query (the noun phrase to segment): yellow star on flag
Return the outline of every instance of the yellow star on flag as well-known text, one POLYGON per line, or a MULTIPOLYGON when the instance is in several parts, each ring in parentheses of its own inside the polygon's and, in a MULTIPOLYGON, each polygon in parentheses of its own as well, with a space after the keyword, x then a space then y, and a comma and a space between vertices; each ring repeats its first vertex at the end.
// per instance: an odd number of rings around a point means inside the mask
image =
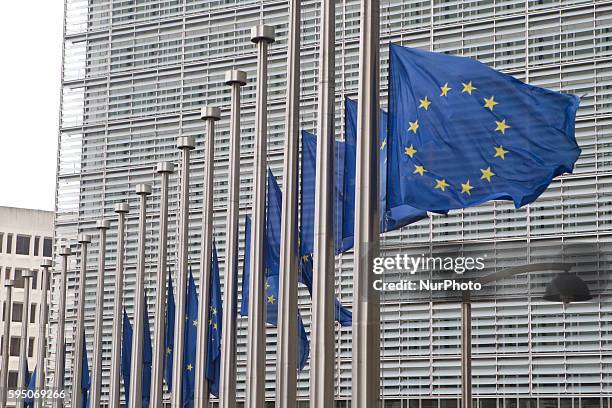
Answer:
POLYGON ((212 310, 212 312, 215 316, 217 313, 217 312, 216 308, 213 307, 212 310))
POLYGON ((268 281, 265 282, 265 287, 266 289, 270 288, 270 285, 268 281))
POLYGON ((449 83, 445 83, 443 87, 439 88, 441 89, 441 93, 440 96, 442 97, 447 96, 448 93, 452 88, 449 87, 448 84, 449 83))
POLYGON ((197 320, 193 320, 192 322, 193 326, 197 326, 198 322, 197 320))
POLYGON ((495 130, 495 131, 499 131, 503 134, 505 134, 505 130, 509 128, 510 128, 510 126, 506 124, 506 120, 505 119, 501 121, 495 121, 497 126, 495 130))
POLYGON ((490 167, 485 168, 487 169, 480 169, 480 170, 482 174, 481 179, 486 179, 489 183, 491 180, 491 178, 496 174, 491 171, 490 167))
POLYGON ((272 295, 268 296, 267 299, 268 303, 273 304, 274 304, 275 300, 274 296, 272 295))
POLYGON ((167 347, 166 352, 167 354, 171 354, 172 350, 170 347, 167 347))
POLYGON ((465 194, 471 195, 471 189, 475 188, 474 187, 470 185, 470 180, 467 180, 466 183, 463 183, 461 184, 462 188, 462 193, 467 193, 465 194))
POLYGON ((380 150, 383 150, 385 147, 387 142, 386 138, 385 141, 384 139, 381 145, 380 150))
POLYGON ((504 149, 502 145, 498 146, 500 147, 495 147, 495 150, 496 152, 494 157, 500 157, 502 160, 505 159, 505 154, 509 152, 505 150, 504 149))
POLYGON ((429 101, 427 96, 424 97, 426 98, 419 100, 420 102, 419 108, 423 108, 426 110, 427 110, 431 103, 431 101, 429 101))
POLYGON ((474 90, 478 89, 472 85, 472 81, 471 81, 467 83, 468 84, 462 83, 463 87, 462 93, 468 92, 471 96, 473 90, 474 90))
POLYGON ((209 325, 212 325, 212 319, 209 319, 208 323, 209 321, 209 325))
POLYGON ((193 368, 194 367, 190 364, 188 364, 186 368, 187 368, 188 371, 191 371, 193 368))
POLYGON ((415 149, 414 149, 413 145, 410 145, 410 147, 405 148, 405 154, 413 158, 414 154, 418 151, 415 149))
POLYGON ((422 177, 426 171, 423 166, 417 165, 415 165, 415 169, 413 173, 414 174, 420 174, 422 177))
POLYGON ((442 179, 440 180, 436 179, 436 184, 435 189, 440 189, 443 191, 445 191, 446 187, 450 186, 449 185, 445 180, 446 179, 442 179))
POLYGON ((417 119, 415 122, 409 122, 410 126, 409 127, 409 131, 416 133, 416 132, 419 127, 419 124, 417 119))
POLYGON ((217 323, 216 322, 213 324, 213 328, 216 330, 218 327, 217 323))
POLYGON ((488 100, 487 98, 483 98, 485 102, 484 106, 485 108, 489 108, 492 112, 494 107, 494 106, 498 104, 499 103, 494 100, 494 96, 491 96, 488 100))
POLYGON ((302 258, 303 262, 307 262, 309 258, 308 254, 306 254, 302 256, 302 258))

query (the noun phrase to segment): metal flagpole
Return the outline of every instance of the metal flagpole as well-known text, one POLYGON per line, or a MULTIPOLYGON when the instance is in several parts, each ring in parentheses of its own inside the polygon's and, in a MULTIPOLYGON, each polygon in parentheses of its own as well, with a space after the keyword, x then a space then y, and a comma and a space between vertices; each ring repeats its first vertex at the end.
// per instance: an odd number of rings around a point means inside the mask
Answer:
POLYGON ((4 305, 4 325, 3 332, 2 355, 2 367, 0 373, 0 407, 2 408, 6 407, 8 380, 9 347, 9 341, 6 340, 10 338, 10 333, 12 305, 12 289, 15 285, 15 281, 9 279, 4 282, 6 293, 6 299, 4 305))
POLYGON ((335 283, 334 242, 334 221, 333 212, 335 125, 334 118, 335 84, 335 0, 321 0, 321 28, 319 64, 317 148, 316 171, 315 220, 314 234, 312 324, 312 350, 310 384, 310 399, 312 408, 326 408, 334 405, 334 366, 332 349, 334 351, 334 287, 335 283))
POLYGON ((79 290, 76 321, 76 327, 73 361, 72 392, 72 401, 71 406, 75 408, 81 407, 82 403, 82 389, 83 365, 82 363, 84 351, 83 349, 84 331, 85 290, 86 284, 87 258, 88 246, 91 241, 91 236, 87 234, 78 234, 78 241, 81 245, 81 259, 79 279, 79 290))
POLYGON ((362 0, 361 5, 359 88, 358 95, 356 182, 354 276, 353 288, 354 294, 353 304, 352 395, 352 408, 368 408, 379 405, 380 393, 380 304, 379 293, 373 287, 374 276, 372 270, 374 259, 379 253, 379 159, 378 136, 379 132, 380 86, 379 27, 380 11, 379 0, 362 0))
POLYGON ((129 408, 141 408, 142 404, 143 345, 144 333, 144 317, 145 303, 144 295, 146 234, 147 198, 152 192, 152 187, 148 184, 138 184, 136 187, 136 194, 140 197, 139 220, 138 249, 138 258, 136 274, 135 295, 135 302, 133 320, 132 359, 131 357, 129 408))
MULTIPOLYGON (((44 259, 41 261, 42 275, 42 292, 39 310, 39 325, 37 351, 36 376, 35 382, 36 390, 40 393, 45 388, 45 373, 46 369, 45 364, 45 359, 47 348, 47 333, 46 328, 48 320, 48 300, 49 282, 50 278, 49 273, 49 268, 51 268, 53 263, 51 259, 44 259)), ((34 404, 35 408, 42 408, 46 399, 41 396, 34 399, 34 404)))
MULTIPOLYGON (((62 258, 62 268, 60 278, 60 286, 58 308, 58 319, 56 337, 55 370, 54 371, 54 392, 60 392, 64 391, 65 361, 65 327, 66 305, 66 291, 67 281, 68 257, 72 255, 70 247, 62 247, 59 254, 62 258)), ((56 398, 54 401, 54 408, 62 408, 64 405, 64 398, 56 398)))
POLYGON ((237 302, 235 289, 237 284, 235 272, 238 265, 238 229, 239 207, 240 159, 240 87, 246 84, 246 73, 238 70, 228 70, 225 75, 225 83, 231 87, 230 144, 227 223, 226 238, 226 254, 224 294, 223 325, 221 347, 221 378, 219 404, 221 408, 236 408, 236 306, 237 302))
POLYGON ((92 407, 100 406, 101 396, 102 368, 102 348, 103 324, 104 316, 103 312, 104 308, 104 286, 105 269, 106 247, 106 235, 107 231, 110 227, 110 221, 106 220, 98 220, 96 226, 99 231, 98 271, 96 295, 96 310, 94 334, 93 357, 93 372, 91 378, 92 382, 90 394, 90 402, 92 407))
POLYGON ((209 399, 208 382, 206 378, 206 372, 208 344, 208 323, 210 284, 212 248, 213 241, 212 237, 213 227, 212 219, 213 211, 214 146, 215 122, 220 119, 220 109, 215 107, 206 107, 201 109, 201 119, 207 121, 207 135, 205 149, 204 188, 204 195, 202 215, 202 240, 201 244, 199 310, 198 315, 199 325, 197 333, 195 386, 194 399, 194 406, 207 408, 209 399))
POLYGON ((465 408, 472 408, 472 352, 471 348, 472 346, 471 337, 472 325, 470 292, 464 292, 461 306, 462 320, 462 334, 461 338, 462 344, 461 364, 462 370, 462 402, 461 406, 465 408))
POLYGON ((277 356, 276 387, 276 406, 280 408, 296 407, 297 373, 297 297, 298 247, 297 243, 298 203, 298 162, 300 86, 300 0, 291 0, 289 6, 288 51, 286 110, 285 118, 286 124, 286 137, 284 153, 283 192, 280 256, 281 273, 279 277, 277 356))
POLYGON ((157 172, 161 177, 161 188, 160 211, 158 251, 156 298, 156 306, 154 332, 154 348, 152 366, 152 372, 150 408, 162 408, 163 400, 163 386, 165 349, 164 345, 165 325, 167 258, 168 209, 168 200, 169 178, 170 174, 174 172, 174 164, 170 162, 160 162, 157 166, 157 172))
POLYGON ((269 44, 274 41, 274 27, 265 25, 259 25, 251 28, 251 41, 257 44, 258 55, 257 72, 255 135, 254 168, 254 198, 252 208, 252 250, 250 267, 248 323, 247 377, 246 408, 263 408, 265 400, 265 332, 264 275, 264 234, 266 226, 265 216, 266 204, 267 121, 267 68, 268 60, 267 56, 269 44))
POLYGON ((115 204, 115 211, 118 215, 117 244, 117 256, 115 276, 114 299, 112 340, 109 403, 109 407, 120 407, 121 389, 121 349, 122 329, 123 293, 124 262, 125 242, 125 219, 126 215, 129 211, 129 205, 125 202, 115 204))
MULTIPOLYGON (((28 356, 27 352, 28 348, 28 338, 29 318, 31 279, 33 275, 33 271, 27 270, 22 273, 22 277, 24 278, 24 292, 22 314, 21 327, 20 350, 18 380, 18 389, 27 390, 28 386, 27 376, 28 378, 28 363, 27 365, 28 356)), ((21 408, 24 406, 24 398, 16 398, 16 407, 21 408)))
POLYGON ((189 136, 180 136, 177 140, 177 146, 182 152, 181 174, 180 211, 178 246, 178 268, 177 275, 175 324, 174 343, 172 393, 172 408, 182 408, 181 395, 183 376, 183 358, 185 325, 186 307, 186 297, 188 270, 189 202, 190 151, 195 148, 195 141, 193 137, 189 136))

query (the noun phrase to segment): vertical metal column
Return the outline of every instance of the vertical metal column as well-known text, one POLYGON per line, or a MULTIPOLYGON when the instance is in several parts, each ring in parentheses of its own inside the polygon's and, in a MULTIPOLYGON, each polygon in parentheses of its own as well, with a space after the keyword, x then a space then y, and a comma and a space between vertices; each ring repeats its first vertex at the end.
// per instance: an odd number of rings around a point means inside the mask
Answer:
POLYGON ((461 377, 462 393, 462 408, 472 408, 472 361, 471 348, 472 344, 471 339, 472 320, 471 313, 471 300, 469 292, 464 292, 463 299, 461 306, 462 326, 461 345, 462 343, 461 365, 462 379, 461 377))
POLYGON ((154 343, 152 367, 151 393, 150 404, 150 408, 163 408, 163 386, 165 349, 164 345, 165 327, 166 301, 167 255, 168 211, 168 202, 169 178, 170 174, 174 172, 174 164, 170 162, 160 162, 157 166, 157 172, 161 177, 160 219, 159 224, 158 256, 157 269, 156 300, 154 334, 154 343))
POLYGON ((255 133, 254 154, 254 181, 252 213, 252 226, 249 292, 248 342, 247 349, 247 408, 263 408, 265 401, 265 345, 266 337, 264 293, 264 236, 266 225, 265 217, 266 203, 267 126, 267 83, 268 47, 274 40, 274 28, 266 25, 259 25, 251 28, 251 41, 257 44, 258 56, 257 73, 255 133))
MULTIPOLYGON (((47 333, 48 311, 48 296, 50 275, 49 268, 52 268, 53 263, 51 259, 44 259, 41 261, 42 285, 42 289, 41 300, 39 310, 39 318, 37 348, 36 379, 35 380, 36 391, 41 392, 45 386, 45 373, 46 375, 45 359, 47 351, 47 333)), ((34 408, 43 408, 45 400, 42 396, 34 399, 34 408)))
POLYGON ((379 405, 380 397, 380 296, 373 286, 375 276, 372 271, 374 259, 379 253, 379 210, 379 150, 378 146, 380 77, 379 34, 380 7, 379 0, 362 0, 361 4, 359 85, 358 98, 356 180, 354 280, 353 285, 354 297, 353 301, 352 408, 368 408, 379 405))
POLYGON ((312 332, 311 336, 312 348, 310 384, 310 399, 312 408, 327 408, 334 405, 334 370, 333 351, 335 346, 334 337, 334 289, 335 283, 334 242, 334 214, 333 210, 334 176, 335 125, 334 121, 335 93, 335 0, 321 0, 321 31, 319 51, 319 73, 318 96, 316 179, 313 270, 312 332))
POLYGON ((145 307, 145 301, 144 297, 146 234, 147 198, 152 192, 152 187, 148 184, 138 184, 136 187, 136 194, 140 197, 139 220, 138 251, 135 292, 135 301, 133 323, 132 354, 131 362, 129 408, 142 408, 142 384, 143 362, 144 319, 149 317, 144 315, 145 307))
POLYGON ((276 385, 276 406, 280 408, 295 407, 297 387, 297 316, 298 310, 297 299, 298 247, 297 243, 298 205, 298 168, 300 81, 300 12, 301 1, 297 0, 290 0, 289 5, 288 52, 286 111, 285 117, 286 131, 284 155, 283 190, 280 254, 281 273, 279 277, 277 356, 276 385))
MULTIPOLYGON (((21 273, 24 280, 24 293, 21 326, 20 349, 18 380, 17 387, 26 390, 28 386, 27 376, 28 378, 28 357, 27 353, 28 347, 28 338, 29 318, 31 279, 33 276, 33 271, 28 270, 21 273)), ((16 398, 16 407, 21 408, 24 406, 24 398, 16 398)))
POLYGON ((207 407, 209 400, 208 382, 206 376, 206 372, 208 345, 208 324, 211 266, 213 238, 212 240, 213 224, 212 225, 213 212, 214 146, 215 122, 220 119, 220 109, 215 107, 206 107, 201 109, 201 119, 207 121, 207 137, 205 143, 204 194, 202 218, 200 273, 200 286, 198 319, 200 323, 197 334, 195 386, 194 397, 194 406, 199 407, 207 407))
POLYGON ((111 359, 110 384, 109 403, 109 407, 120 407, 121 389, 121 351, 122 327, 124 263, 125 241, 125 219, 126 215, 129 211, 129 205, 125 202, 115 204, 115 211, 118 215, 117 242, 117 256, 115 276, 114 298, 113 321, 111 359))
MULTIPOLYGON (((54 392, 60 392, 64 391, 65 364, 65 327, 66 305, 67 272, 68 268, 68 258, 72 253, 69 247, 62 247, 59 254, 62 258, 62 264, 61 268, 59 297, 58 308, 58 319, 56 335, 55 369, 54 372, 54 392)), ((55 398, 54 405, 55 408, 62 408, 64 405, 64 398, 55 398)))
POLYGON ((72 402, 71 407, 76 408, 81 407, 82 403, 82 388, 83 366, 82 362, 84 351, 84 324, 85 298, 86 280, 87 262, 88 246, 91 241, 91 236, 87 234, 79 234, 78 241, 81 245, 81 259, 79 279, 79 289, 76 320, 76 327, 73 361, 72 392, 72 402))
POLYGON ((221 352, 221 378, 219 404, 221 408, 236 408, 236 307, 237 303, 236 288, 238 283, 236 279, 236 273, 238 266, 238 229, 239 207, 240 159, 240 87, 246 84, 246 73, 238 70, 230 70, 225 72, 225 83, 231 86, 230 140, 229 163, 228 202, 227 217, 225 273, 223 321, 221 352))
POLYGON ((8 382, 9 345, 9 341, 6 340, 10 338, 10 333, 12 306, 12 290, 15 284, 15 280, 5 280, 4 284, 7 296, 4 304, 4 308, 3 312, 5 317, 3 331, 2 356, 2 365, 0 373, 0 408, 6 407, 8 382))
POLYGON ((193 137, 189 136, 182 136, 177 139, 177 147, 182 151, 181 176, 181 188, 179 205, 180 209, 179 231, 178 242, 178 268, 177 273, 175 326, 174 341, 172 393, 172 408, 182 408, 181 398, 183 375, 183 359, 186 307, 186 296, 188 271, 189 206, 190 151, 195 148, 195 142, 193 137))
POLYGON ((107 231, 110 227, 110 221, 106 220, 98 220, 96 226, 99 232, 98 269, 96 296, 96 310, 94 334, 93 355, 93 370, 91 378, 90 406, 95 407, 100 406, 101 396, 102 368, 102 347, 104 311, 104 290, 106 247, 106 237, 107 231))

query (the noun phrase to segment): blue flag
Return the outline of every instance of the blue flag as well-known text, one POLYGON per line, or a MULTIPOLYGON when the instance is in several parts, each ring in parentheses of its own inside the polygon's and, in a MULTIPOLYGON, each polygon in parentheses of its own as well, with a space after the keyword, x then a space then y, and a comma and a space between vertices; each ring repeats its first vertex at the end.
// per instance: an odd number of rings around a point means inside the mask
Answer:
MULTIPOLYGON (((356 164, 357 122, 357 102, 346 97, 345 104, 345 131, 346 143, 344 192, 343 201, 342 236, 344 244, 352 249, 354 243, 355 196, 356 164)), ((380 229, 381 233, 392 231, 425 218, 427 218, 427 212, 407 205, 401 205, 388 210, 386 202, 387 196, 387 125, 388 117, 387 112, 380 110, 380 128, 377 143, 379 147, 379 175, 380 229)))
POLYGON ((182 407, 194 408, 195 373, 196 357, 197 330, 198 328, 198 296, 196 286, 190 266, 187 294, 187 300, 184 345, 182 395, 182 407))
POLYGON ((125 399, 126 406, 129 402, 129 394, 131 365, 132 345, 133 330, 126 311, 124 307, 123 314, 122 342, 121 363, 121 373, 123 378, 125 399))
MULTIPOLYGON (((29 378, 27 391, 29 391, 28 396, 27 394, 24 400, 24 406, 25 408, 29 408, 34 407, 34 394, 36 390, 36 371, 37 367, 36 366, 32 374, 29 378)), ((27 359, 26 361, 26 366, 27 364, 27 359)))
POLYGON ((169 272, 167 287, 166 307, 165 326, 164 346, 165 350, 164 367, 164 378, 169 392, 172 392, 173 359, 174 341, 175 319, 175 300, 173 290, 172 276, 169 272))
MULTIPOLYGON (((279 276, 281 207, 282 197, 280 189, 272 173, 268 170, 268 189, 266 215, 266 231, 264 237, 266 271, 265 272, 265 288, 266 318, 267 323, 275 326, 277 325, 279 276)), ((248 316, 249 283, 250 275, 250 253, 251 225, 250 218, 247 216, 245 231, 245 255, 242 294, 241 315, 248 316)), ((309 351, 309 344, 306 332, 301 317, 298 315, 299 353, 298 368, 303 369, 308 359, 309 351)))
POLYGON ((222 303, 219 270, 219 266, 216 245, 213 241, 211 266, 209 316, 208 322, 208 337, 206 367, 206 374, 209 384, 209 392, 217 398, 219 394, 221 357, 222 310, 222 303))
MULTIPOLYGON (((121 372, 124 383, 124 389, 126 405, 128 404, 130 392, 131 367, 133 328, 126 311, 124 307, 123 320, 122 347, 121 360, 121 372)), ((148 319, 147 305, 145 297, 145 307, 143 313, 144 334, 143 353, 142 406, 144 407, 148 406, 150 399, 151 377, 152 353, 150 330, 148 319)))
POLYGON ((575 118, 580 98, 528 85, 508 75, 498 72, 475 60, 391 45, 389 85, 390 94, 387 208, 408 205, 425 210, 445 210, 470 207, 494 199, 512 200, 517 208, 535 201, 555 176, 572 171, 580 152, 574 136, 575 118))
POLYGON ((89 370, 87 352, 85 337, 83 335, 83 342, 82 347, 83 345, 82 362, 82 377, 81 381, 82 401, 82 407, 89 407, 89 392, 91 384, 90 374, 89 370))
POLYGON ((142 392, 142 401, 143 407, 146 407, 150 401, 151 384, 152 366, 152 347, 150 327, 148 313, 148 309, 146 295, 145 296, 143 318, 143 332, 144 336, 143 345, 143 363, 142 392))

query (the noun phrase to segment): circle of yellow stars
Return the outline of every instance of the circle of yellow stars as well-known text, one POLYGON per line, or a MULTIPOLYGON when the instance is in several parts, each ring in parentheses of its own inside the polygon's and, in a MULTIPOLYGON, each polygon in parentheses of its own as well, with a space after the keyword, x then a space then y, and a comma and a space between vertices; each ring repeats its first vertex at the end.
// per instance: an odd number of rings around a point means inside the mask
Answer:
MULTIPOLYGON (((494 131, 502 136, 506 136, 506 131, 512 127, 503 118, 501 121, 495 120, 496 127, 494 131)), ((496 100, 494 95, 483 98, 483 108, 488 109, 493 112, 495 107, 501 103, 496 100)), ((478 89, 472 81, 462 82, 461 94, 467 94, 471 96, 478 89)), ((498 146, 494 146, 493 159, 498 158, 504 160, 509 151, 505 149, 503 145, 499 144, 498 146)), ((495 175, 490 166, 485 169, 480 169, 480 179, 490 183, 495 175)), ((419 105, 417 111, 422 109, 428 112, 433 103, 426 94, 424 97, 419 99, 419 105)), ((445 191, 452 186, 444 179, 435 179, 435 184, 434 189, 445 191)), ((461 194, 471 195, 471 191, 475 188, 469 179, 461 184, 461 194)), ((448 82, 440 86, 440 98, 448 97, 449 93, 453 89, 448 82)), ((408 132, 416 135, 420 126, 418 118, 413 121, 409 121, 408 132)), ((410 146, 404 148, 404 153, 413 160, 418 152, 414 145, 410 143, 410 146)), ((423 165, 415 164, 413 174, 417 174, 423 177, 427 170, 423 165)), ((385 147, 386 139, 381 146, 381 150, 385 147)))

